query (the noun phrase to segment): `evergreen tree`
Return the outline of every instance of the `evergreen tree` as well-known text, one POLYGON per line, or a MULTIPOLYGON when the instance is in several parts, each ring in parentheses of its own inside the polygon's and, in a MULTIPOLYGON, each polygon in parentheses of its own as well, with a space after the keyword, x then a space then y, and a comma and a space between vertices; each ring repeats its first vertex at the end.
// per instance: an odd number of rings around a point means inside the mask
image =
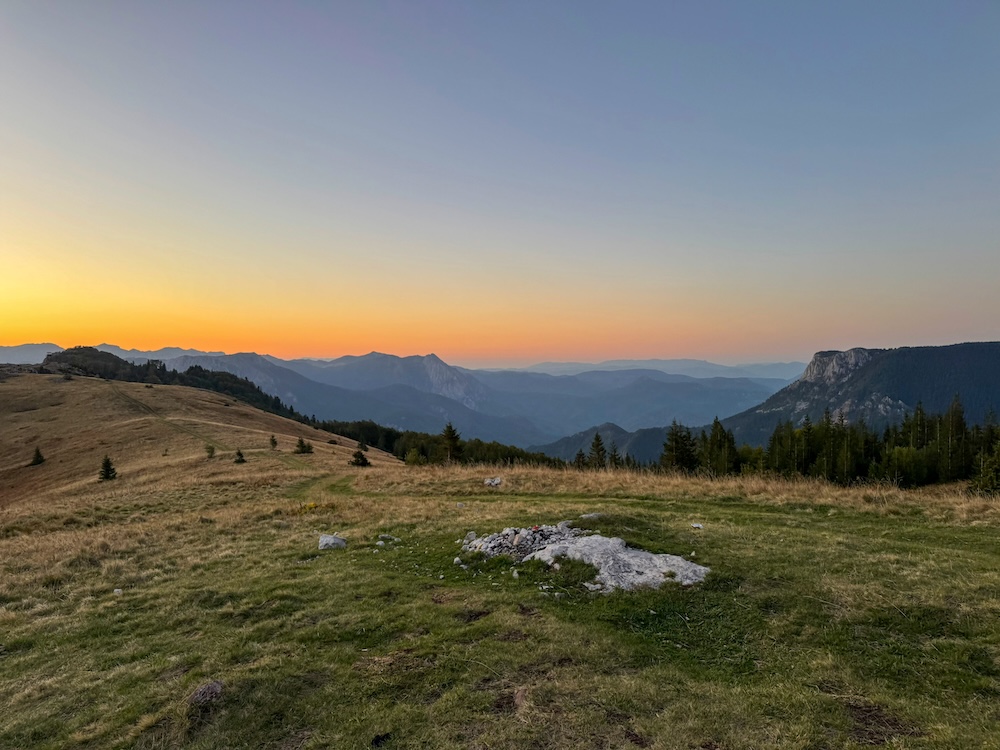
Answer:
POLYGON ((621 468, 623 464, 622 458, 615 441, 612 441, 608 455, 608 463, 610 467, 614 469, 621 468))
POLYGON ((587 460, 589 467, 595 469, 605 468, 607 461, 607 452, 605 448, 599 432, 595 432, 592 442, 587 460))
POLYGON ((115 468, 110 458, 106 455, 103 460, 99 474, 99 481, 108 481, 116 479, 117 473, 115 468))
POLYGON ((214 457, 216 448, 213 444, 206 444, 205 447, 206 454, 208 459, 212 459, 214 457))
POLYGON ((246 460, 241 450, 242 449, 237 448, 234 459, 234 463, 238 464, 242 464, 246 462, 246 460))
POLYGON ((717 416, 713 422, 710 434, 702 440, 701 464, 712 476, 721 476, 733 473, 737 470, 738 462, 738 453, 733 434, 722 426, 717 416))
POLYGON ((369 460, 362 449, 358 449, 353 454, 352 460, 348 463, 353 466, 366 467, 371 465, 369 460))
POLYGON ((367 452, 369 447, 365 441, 364 436, 358 440, 357 445, 357 450, 364 451, 362 452, 367 452))
POLYGON ((667 434, 659 462, 662 468, 692 472, 698 469, 698 460, 695 443, 690 428, 679 424, 673 420, 667 434))
POLYGON ((581 447, 577 453, 573 460, 573 465, 578 469, 584 469, 587 464, 587 458, 581 447))
POLYGON ((272 434, 270 437, 269 441, 271 450, 275 450, 277 447, 278 442, 275 436, 272 434))
POLYGON ((28 466, 34 466, 39 465, 46 460, 37 446, 34 451, 33 457, 30 462, 28 466))
POLYGON ((313 448, 312 444, 306 441, 301 437, 299 437, 295 449, 292 451, 297 454, 309 454, 313 453, 313 448))
POLYGON ((461 461, 462 454, 461 437, 459 433, 449 421, 442 430, 441 437, 444 442, 446 457, 447 462, 461 461))

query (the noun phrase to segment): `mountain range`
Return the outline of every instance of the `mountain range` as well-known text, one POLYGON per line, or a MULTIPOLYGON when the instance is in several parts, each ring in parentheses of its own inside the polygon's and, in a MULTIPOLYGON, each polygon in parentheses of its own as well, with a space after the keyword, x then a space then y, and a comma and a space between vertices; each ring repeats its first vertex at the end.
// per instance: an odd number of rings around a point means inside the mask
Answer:
MULTIPOLYGON (((306 359, 287 360, 251 353, 229 355, 172 348, 146 353, 106 344, 95 347, 138 364, 156 358, 172 369, 183 371, 192 365, 228 372, 246 378, 300 412, 322 419, 350 421, 368 419, 396 428, 436 433, 449 421, 465 436, 524 447, 548 443, 599 424, 612 423, 624 431, 657 428, 674 420, 697 425, 756 405, 788 383, 788 378, 771 376, 800 373, 805 364, 753 365, 739 368, 694 360, 641 360, 588 366, 577 363, 572 374, 543 373, 544 364, 524 370, 476 370, 449 365, 434 355, 402 357, 377 353, 326 360, 306 359), (704 373, 707 377, 668 372, 669 368, 704 373)), ((40 362, 46 353, 62 349, 52 343, 0 349, 0 360, 15 363, 40 362)))
MULTIPOLYGON (((560 375, 558 363, 546 363, 519 370, 478 370, 452 366, 434 355, 401 357, 377 353, 326 360, 306 359, 287 360, 251 353, 229 355, 174 348, 145 353, 104 344, 98 348, 137 363, 160 358, 169 368, 184 371, 193 364, 246 378, 302 413, 330 420, 369 420, 400 429, 436 433, 449 421, 466 437, 500 442, 567 459, 587 450, 595 432, 640 462, 657 460, 668 424, 675 420, 698 430, 718 416, 740 444, 764 445, 778 424, 821 420, 825 412, 878 429, 900 421, 920 405, 929 413, 944 413, 957 395, 962 401, 968 422, 981 425, 1000 404, 1000 343, 988 342, 935 347, 912 347, 818 352, 807 366, 782 363, 733 367, 692 360, 611 361, 592 366, 569 362, 560 375), (803 372, 793 381, 766 375, 787 375, 797 367, 803 372), (667 372, 674 367, 687 373, 667 372)), ((0 362, 31 363, 60 348, 52 343, 0 348, 0 362)))

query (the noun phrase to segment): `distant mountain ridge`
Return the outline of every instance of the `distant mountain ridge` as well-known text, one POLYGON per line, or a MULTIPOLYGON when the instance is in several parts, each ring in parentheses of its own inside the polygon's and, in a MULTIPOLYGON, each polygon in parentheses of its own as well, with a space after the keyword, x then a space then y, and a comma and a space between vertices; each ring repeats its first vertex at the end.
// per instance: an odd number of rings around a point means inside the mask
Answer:
MULTIPOLYGON (((758 404, 787 383, 783 378, 764 377, 764 369, 731 378, 738 370, 695 360, 649 360, 652 366, 628 368, 626 361, 611 362, 606 369, 588 369, 572 374, 558 375, 522 370, 476 370, 449 365, 434 354, 402 357, 375 352, 326 360, 314 359, 283 360, 269 355, 208 353, 175 347, 146 352, 104 344, 96 348, 140 365, 154 358, 181 372, 194 365, 243 377, 302 413, 332 420, 373 420, 386 426, 435 433, 450 421, 465 436, 523 447, 548 443, 596 424, 615 423, 625 430, 637 430, 676 419, 689 423, 705 423, 717 416, 736 413, 758 404), (693 371, 700 367, 711 378, 665 372, 670 362, 693 371)), ((33 351, 22 350, 23 360, 41 361, 48 352, 62 350, 54 345, 39 345, 33 351)))
POLYGON ((761 363, 729 366, 703 360, 685 359, 647 359, 643 360, 610 360, 597 363, 565 362, 543 362, 521 369, 521 371, 543 373, 555 375, 572 375, 590 371, 629 370, 634 369, 657 370, 663 372, 699 378, 720 377, 743 378, 755 379, 759 378, 783 380, 787 382, 793 381, 801 375, 806 365, 802 362, 761 363))
POLYGON ((709 422, 715 415, 731 413, 760 402, 782 385, 783 381, 728 378, 701 379, 649 370, 589 372, 568 377, 515 371, 474 371, 448 365, 435 355, 402 357, 374 353, 328 361, 306 360, 285 361, 255 354, 226 355, 219 357, 184 356, 164 361, 168 367, 180 370, 196 365, 245 377, 298 410, 325 419, 370 419, 395 428, 437 432, 449 421, 466 436, 524 447, 548 442, 599 422, 614 421, 631 430, 673 418, 709 422), (362 407, 367 414, 355 417, 362 407))

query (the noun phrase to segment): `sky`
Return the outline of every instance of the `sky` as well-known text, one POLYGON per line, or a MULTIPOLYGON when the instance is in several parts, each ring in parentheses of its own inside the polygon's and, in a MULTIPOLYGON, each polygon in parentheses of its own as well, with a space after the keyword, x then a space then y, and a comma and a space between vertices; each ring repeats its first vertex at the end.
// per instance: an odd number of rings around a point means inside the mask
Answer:
POLYGON ((170 346, 293 357, 332 357, 378 351, 401 355, 436 353, 451 364, 497 366, 556 361, 691 357, 726 363, 805 360, 819 350, 944 344, 1000 339, 1000 4, 994 0, 789 2, 698 1, 313 2, 4 0, 0 5, 0 345, 46 342, 148 349, 170 346))

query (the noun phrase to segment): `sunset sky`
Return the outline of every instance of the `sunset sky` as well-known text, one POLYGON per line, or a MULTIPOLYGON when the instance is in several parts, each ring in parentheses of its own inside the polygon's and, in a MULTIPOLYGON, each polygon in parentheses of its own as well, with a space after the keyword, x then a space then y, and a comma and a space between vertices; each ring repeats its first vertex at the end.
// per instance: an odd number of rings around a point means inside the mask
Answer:
POLYGON ((817 350, 1000 340, 1000 4, 993 0, 789 2, 556 2, 152 2, 5 0, 0 6, 0 346, 49 341, 64 346, 107 342, 142 350, 166 346, 319 358, 379 351, 402 355, 436 353, 450 363, 477 366, 568 360, 693 357, 728 363, 807 359, 817 350))

